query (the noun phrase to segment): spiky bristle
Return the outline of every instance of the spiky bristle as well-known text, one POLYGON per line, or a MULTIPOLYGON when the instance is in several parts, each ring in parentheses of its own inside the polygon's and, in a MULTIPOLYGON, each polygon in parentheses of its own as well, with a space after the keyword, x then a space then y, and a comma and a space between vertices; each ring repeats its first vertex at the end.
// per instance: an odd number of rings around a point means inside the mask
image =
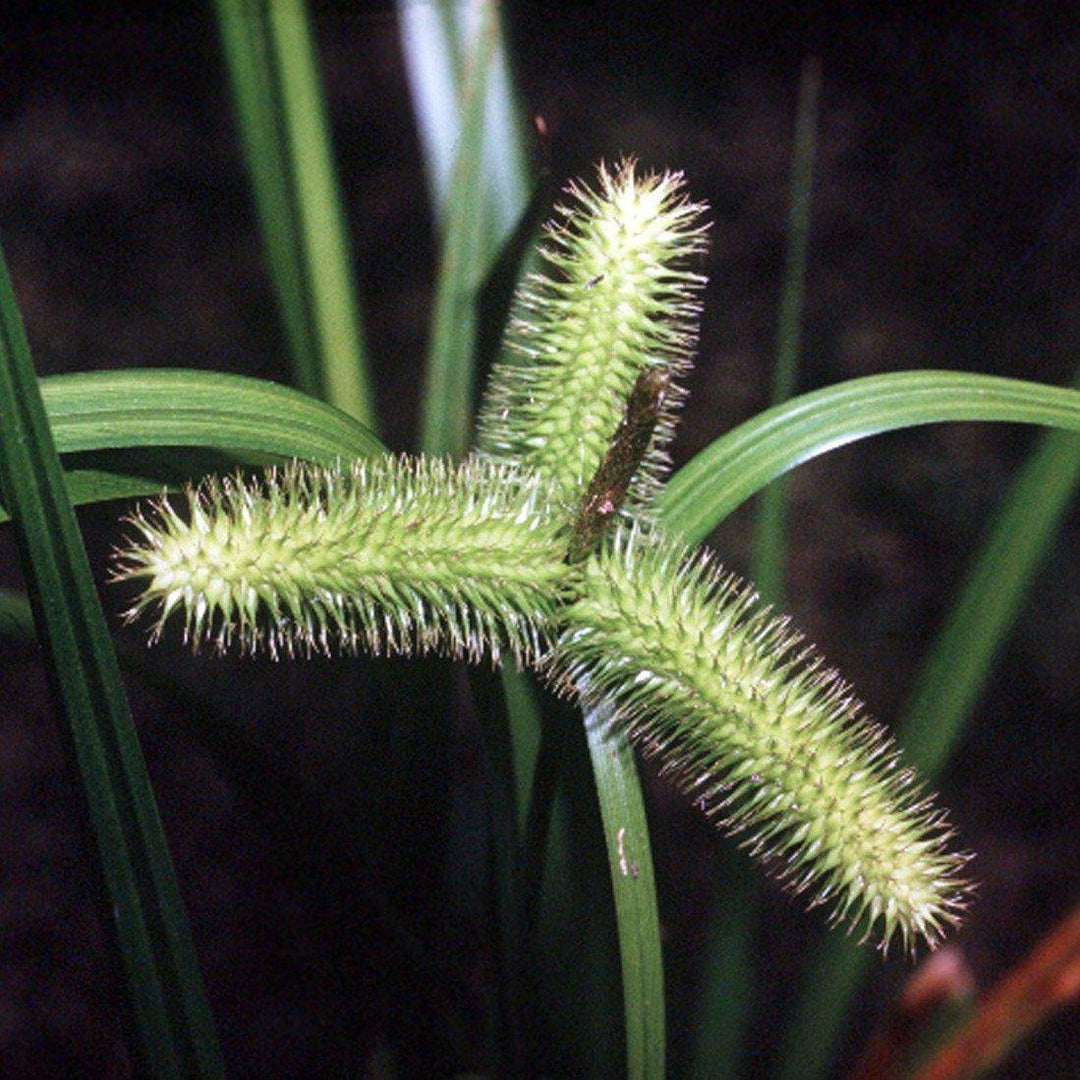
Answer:
POLYGON ((158 637, 173 611, 182 613, 186 640, 196 648, 205 643, 221 652, 233 645, 246 653, 266 649, 271 655, 366 651, 376 654, 430 652, 478 659, 508 650, 519 660, 533 657, 546 646, 549 618, 566 594, 569 573, 565 561, 566 542, 547 503, 549 485, 534 473, 473 459, 456 466, 440 460, 383 457, 333 467, 298 463, 268 470, 261 479, 211 478, 187 492, 187 515, 181 516, 165 497, 127 519, 136 532, 114 556, 114 578, 145 583, 127 618, 157 609, 152 638, 158 637))
MULTIPOLYGON (((546 245, 540 250, 546 272, 533 276, 517 300, 509 331, 507 353, 494 370, 478 422, 480 452, 500 461, 518 460, 555 478, 567 508, 572 509, 607 452, 636 379, 648 367, 663 367, 676 378, 690 366, 698 307, 692 296, 706 280, 686 268, 687 261, 704 247, 703 207, 686 199, 680 174, 638 175, 634 161, 623 161, 612 171, 600 165, 596 191, 576 182, 566 189, 571 201, 546 228, 546 245)), ((684 393, 672 381, 647 454, 630 490, 627 508, 640 510, 649 503, 668 464, 666 448, 673 434, 675 413, 684 393)))
POLYGON ((612 703, 637 744, 712 818, 742 841, 792 891, 811 894, 811 905, 832 902, 832 921, 865 926, 864 939, 879 925, 883 950, 897 933, 909 951, 919 937, 934 946, 947 926, 957 922, 967 892, 960 871, 967 858, 946 850, 952 833, 945 816, 924 794, 884 729, 869 719, 836 673, 754 594, 706 554, 694 556, 656 534, 624 526, 609 545, 584 563, 582 593, 562 614, 564 629, 547 668, 554 686, 583 688, 587 701, 612 703))

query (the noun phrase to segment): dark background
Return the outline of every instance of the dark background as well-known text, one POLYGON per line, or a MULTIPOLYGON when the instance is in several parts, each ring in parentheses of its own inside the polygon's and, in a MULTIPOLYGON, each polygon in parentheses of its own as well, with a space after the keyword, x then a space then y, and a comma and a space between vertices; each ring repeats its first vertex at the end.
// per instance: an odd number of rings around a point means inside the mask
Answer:
MULTIPOLYGON (((822 57, 824 77, 800 390, 877 372, 928 366, 1069 382, 1077 359, 1078 40, 1062 5, 989 5, 978 14, 802 15, 795 9, 688 3, 646 6, 561 4, 510 7, 519 87, 528 113, 543 116, 549 137, 533 151, 558 182, 631 151, 647 166, 681 168, 714 222, 699 356, 676 452, 680 462, 767 404, 778 299, 799 64, 810 51, 822 57)), ((129 685, 230 1062, 237 1075, 342 1075, 375 1045, 371 1032, 416 1024, 418 1054, 426 1044, 408 972, 398 972, 354 883, 390 889, 424 937, 467 968, 476 952, 469 870, 482 856, 462 849, 454 889, 432 901, 427 890, 438 836, 478 837, 475 729, 457 703, 462 680, 437 693, 407 679, 406 665, 346 661, 288 665, 194 659, 168 645, 148 654, 117 619, 117 637, 135 658, 129 685), (374 830, 378 865, 356 864, 347 829, 374 830), (409 745, 445 752, 443 762, 408 763, 409 745), (381 795, 356 779, 375 774, 381 795)), ((191 366, 289 380, 287 359, 261 257, 213 24, 201 8, 150 16, 121 5, 95 5, 94 14, 27 20, 0 15, 0 233, 40 373, 134 366, 191 366)), ((896 717, 968 559, 1034 437, 1030 430, 1002 425, 947 425, 878 438, 819 459, 795 474, 787 608, 883 720, 896 717)), ((953 937, 982 986, 992 984, 1066 913, 1076 896, 1077 533, 1074 511, 1011 637, 956 759, 940 785, 981 885, 964 928, 953 937)), ((116 1005, 41 663, 34 647, 6 642, 0 653, 0 1072, 4 1075, 124 1075, 116 1005)), ((386 439, 396 449, 413 449, 435 248, 392 12, 322 5, 317 23, 386 439)), ((660 785, 653 788, 675 1044, 694 995, 722 841, 660 785)), ((752 1072, 769 1054, 818 919, 765 883, 752 1072)), ((1009 1064, 1005 1076, 1065 1077, 1080 1053, 1071 1018, 1061 1015, 1009 1064)), ((910 968, 901 958, 876 966, 844 1046, 849 1063, 910 968)), ((746 570, 752 522, 740 511, 713 540, 726 563, 746 570)), ((102 582, 120 507, 82 512, 102 582)), ((0 529, 0 585, 18 584, 13 543, 0 529)), ((110 615, 121 600, 103 590, 110 615)))

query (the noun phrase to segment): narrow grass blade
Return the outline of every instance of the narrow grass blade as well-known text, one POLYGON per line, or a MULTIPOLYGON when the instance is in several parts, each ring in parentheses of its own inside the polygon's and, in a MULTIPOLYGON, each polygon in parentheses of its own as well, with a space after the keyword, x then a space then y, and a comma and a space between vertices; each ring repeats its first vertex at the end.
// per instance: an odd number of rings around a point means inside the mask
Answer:
MULTIPOLYGON (((486 770, 488 823, 491 846, 491 887, 489 891, 494 925, 493 949, 498 959, 497 984, 497 1016, 493 1071, 499 1075, 518 1075, 525 1069, 524 1002, 522 976, 524 972, 519 827, 518 782, 516 775, 511 719, 500 680, 494 673, 469 672, 468 689, 474 706, 483 747, 486 770)), ((505 665, 501 672, 505 680, 509 669, 505 665)))
POLYGON ((536 987, 542 1006, 534 1020, 543 1040, 537 1044, 548 1075, 585 1076, 593 1072, 613 1077, 625 1074, 625 1046, 624 999, 610 864, 586 730, 580 710, 568 706, 545 710, 544 734, 547 745, 557 744, 557 787, 547 829, 550 838, 542 863, 540 904, 534 913, 533 951, 529 953, 530 983, 536 987), (555 739, 547 739, 553 724, 555 739))
POLYGON ((499 671, 513 741, 514 771, 517 794, 519 836, 523 836, 527 825, 532 788, 532 779, 535 771, 541 737, 542 725, 540 706, 536 694, 527 676, 520 670, 505 664, 499 671))
POLYGON ((899 728, 899 737, 912 764, 928 776, 939 774, 950 759, 993 664, 1025 600, 1028 591, 1056 536, 1080 481, 1080 437, 1069 431, 1052 431, 1044 434, 1017 476, 960 588, 959 596, 921 670, 899 728))
POLYGON ((462 69, 455 4, 446 0, 396 0, 402 51, 424 163, 432 211, 441 230, 444 220, 460 130, 460 98, 462 69))
POLYGON ((0 487, 11 510, 20 556, 62 721, 62 731, 94 846, 94 862, 104 922, 113 941, 125 982, 130 1045, 139 1072, 157 1076, 224 1076, 224 1070, 187 920, 103 614, 63 478, 6 266, 0 255, 0 487))
POLYGON ((911 371, 854 379, 798 397, 763 413, 718 439, 675 474, 657 500, 666 526, 691 543, 699 543, 735 508, 779 475, 823 453, 876 433, 923 424, 950 421, 1001 421, 1038 424, 1080 432, 1080 391, 994 376, 941 371, 911 371))
MULTIPOLYGON (((211 447, 227 453, 232 461, 254 462, 268 456, 330 461, 386 452, 375 436, 351 417, 300 392, 265 381, 225 374, 178 370, 88 372, 40 379, 41 391, 57 450, 64 454, 137 447, 211 447)), ((74 467, 67 475, 69 497, 77 504, 156 493, 204 455, 175 450, 164 460, 145 453, 115 469, 74 467)), ((187 476, 202 475, 207 467, 201 467, 187 476)), ((6 511, 0 507, 0 521, 6 520, 6 511)))
POLYGON ((550 213, 553 192, 547 178, 543 178, 536 186, 522 211, 517 223, 506 238, 502 246, 492 254, 487 275, 478 296, 479 326, 477 338, 477 352, 480 370, 490 370, 500 354, 515 294, 537 261, 536 240, 543 222, 550 213))
POLYGON ((217 19, 270 271, 279 302, 299 386, 376 429, 375 414, 344 213, 333 158, 329 124, 310 24, 303 0, 216 0, 217 19))
POLYGON ((777 1080, 813 1080, 828 1075, 828 1068, 851 1001, 853 985, 857 985, 869 967, 872 958, 850 939, 833 932, 821 935, 802 982, 803 990, 797 998, 795 1009, 784 1032, 775 1073, 777 1080))
MULTIPOLYGON (((790 185, 788 232, 771 400, 772 405, 778 405, 791 398, 797 384, 810 217, 811 195, 822 67, 818 59, 805 60, 802 71, 790 185)), ((762 492, 758 500, 751 577, 764 599, 775 605, 782 605, 787 530, 788 488, 786 477, 779 477, 762 492)))
POLYGON ((42 378, 42 393, 60 452, 136 446, 197 445, 229 450, 247 450, 326 460, 384 452, 384 447, 368 429, 351 417, 300 392, 267 381, 227 374, 176 369, 93 372, 42 378))
MULTIPOLYGON (((222 454, 210 468, 200 465, 201 455, 182 450, 173 452, 173 460, 168 463, 140 461, 135 451, 117 452, 112 456, 116 461, 109 469, 71 467, 69 462, 64 476, 69 499, 74 506, 157 495, 166 490, 175 491, 213 472, 225 472, 240 466, 277 463, 283 460, 269 455, 260 456, 237 453, 234 457, 222 454)), ((0 504, 0 524, 10 519, 7 510, 0 504)))
POLYGON ((519 108, 510 75, 508 52, 500 5, 493 4, 488 14, 482 6, 459 0, 452 8, 459 51, 464 52, 482 28, 484 18, 491 18, 493 36, 492 55, 488 71, 488 85, 485 95, 483 169, 488 208, 485 226, 488 253, 496 253, 517 223, 528 201, 531 186, 525 148, 524 127, 519 117, 519 108))
MULTIPOLYGON (((574 756, 574 738, 580 735, 582 763, 588 769, 587 782, 592 785, 591 766, 585 762, 586 749, 580 711, 569 706, 549 705, 542 718, 528 683, 519 675, 515 683, 507 684, 508 710, 516 705, 516 712, 510 712, 514 721, 525 721, 526 731, 514 728, 515 747, 521 805, 523 926, 526 939, 526 955, 530 957, 536 946, 541 910, 542 888, 548 869, 567 865, 576 858, 563 829, 559 829, 558 802, 559 787, 568 782, 567 763, 574 756), (531 692, 523 701, 521 689, 531 692)), ((564 797, 573 798, 576 792, 563 791, 564 797)))
POLYGON ((720 899, 712 919, 698 1005, 698 1020, 693 1032, 689 1076, 703 1080, 709 1080, 717 1074, 718 1063, 722 1063, 726 1075, 738 1075, 746 1023, 754 990, 754 932, 755 914, 754 871, 747 860, 729 846, 717 871, 720 899))
POLYGON ((619 938, 626 1032, 627 1076, 639 1080, 665 1077, 665 994, 659 920, 649 834, 642 791, 630 739, 613 724, 613 716, 603 709, 585 714, 589 752, 599 800, 608 852, 619 938))
POLYGON ((479 330, 477 304, 485 273, 483 254, 484 197, 482 179, 483 127, 487 85, 495 41, 494 4, 484 3, 484 17, 469 55, 464 76, 461 132, 447 206, 429 349, 427 358, 421 424, 421 448, 429 454, 462 456, 471 432, 476 358, 479 330))
MULTIPOLYGON (((1080 439, 1071 431, 1048 431, 1023 466, 966 575, 957 600, 924 664, 896 735, 907 757, 931 782, 943 770, 960 739, 994 659, 1003 644, 1035 576, 1058 531, 1080 479, 1080 439)), ((822 939, 805 975, 804 988, 783 1047, 779 1076, 787 1080, 824 1075, 849 1006, 867 968, 867 956, 846 940, 830 934, 822 939)))

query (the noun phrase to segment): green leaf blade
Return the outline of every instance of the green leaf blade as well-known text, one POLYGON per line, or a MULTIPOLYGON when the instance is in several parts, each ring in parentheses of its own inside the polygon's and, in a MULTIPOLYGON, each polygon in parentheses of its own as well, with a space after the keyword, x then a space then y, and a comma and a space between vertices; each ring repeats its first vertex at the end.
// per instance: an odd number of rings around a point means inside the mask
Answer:
POLYGON ((874 434, 917 425, 951 421, 991 421, 1031 423, 1080 432, 1080 392, 1015 379, 942 371, 911 371, 854 379, 801 396, 764 412, 711 444, 673 477, 658 499, 660 513, 668 528, 694 544, 702 541, 731 511, 778 476, 823 453, 874 434))
MULTIPOLYGON (((298 391, 261 380, 229 374, 180 370, 132 370, 49 376, 39 381, 56 448, 61 453, 156 447, 206 447, 220 450, 236 463, 291 457, 330 463, 386 452, 375 436, 355 419, 298 391)), ((187 465, 201 475, 208 466, 195 455, 175 449, 166 461, 149 461, 146 454, 136 455, 123 470, 73 467, 67 474, 68 495, 75 504, 155 494, 170 484, 163 476, 182 472, 187 465)), ((0 523, 8 518, 6 510, 0 507, 0 523)))
POLYGON ((365 456, 385 450, 368 428, 348 415, 292 389, 258 379, 223 373, 168 369, 130 371, 91 372, 43 378, 42 392, 60 453, 137 446, 204 446, 227 450, 255 451, 322 460, 365 456))
POLYGON ((425 369, 425 386, 422 407, 420 442, 423 451, 433 455, 463 456, 468 443, 472 424, 473 396, 479 334, 477 307, 484 276, 484 187, 482 181, 485 105, 497 29, 493 4, 487 4, 472 46, 463 78, 461 126, 457 157, 446 201, 445 218, 429 346, 425 369))
POLYGON ((948 762, 995 659, 1012 626, 1080 483, 1080 438, 1068 431, 1048 431, 1023 465, 967 573, 958 597, 919 675, 899 728, 899 736, 916 766, 931 776, 939 774, 948 762))
POLYGON ((224 1076, 223 1064, 186 917, 103 614, 63 478, 6 266, 0 255, 0 487, 11 510, 24 571, 62 720, 62 731, 94 843, 94 859, 104 922, 111 932, 126 983, 131 1050, 141 1070, 160 1076, 224 1076))
MULTIPOLYGON (((788 232, 771 400, 774 406, 792 397, 797 384, 810 219, 811 194, 821 79, 821 62, 810 59, 803 64, 790 185, 788 232)), ((757 522, 751 576, 763 597, 775 605, 782 604, 787 535, 788 493, 784 478, 779 478, 762 492, 757 505, 757 522)))
POLYGON ((626 1034, 627 1076, 638 1080, 661 1080, 666 1074, 664 973, 655 880, 644 800, 630 737, 615 724, 612 712, 599 707, 584 714, 590 760, 597 789, 607 847, 618 932, 622 977, 626 1034))
POLYGON ((709 931, 697 1013, 688 1050, 691 1055, 687 1074, 697 1080, 708 1080, 716 1074, 719 1062, 723 1062, 730 1075, 739 1075, 739 1067, 746 1050, 745 1037, 754 990, 755 937, 757 904, 753 869, 740 852, 730 847, 721 853, 717 872, 718 896, 709 931))
POLYGON ((485 260, 490 260, 511 234, 529 203, 531 187, 526 159, 524 131, 511 81, 502 16, 498 8, 485 12, 481 6, 450 3, 418 3, 413 0, 396 0, 402 47, 433 212, 442 229, 451 186, 462 121, 461 106, 464 95, 462 53, 467 52, 484 17, 493 21, 495 35, 485 94, 483 183, 485 190, 485 260))

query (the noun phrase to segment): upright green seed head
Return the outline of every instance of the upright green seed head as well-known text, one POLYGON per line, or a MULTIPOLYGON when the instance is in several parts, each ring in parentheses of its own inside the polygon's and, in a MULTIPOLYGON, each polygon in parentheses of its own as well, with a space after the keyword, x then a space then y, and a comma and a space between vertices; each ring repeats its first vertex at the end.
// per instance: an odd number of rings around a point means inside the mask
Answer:
MULTIPOLYGON (((517 298, 506 354, 494 372, 479 416, 479 447, 484 456, 503 461, 517 460, 554 478, 564 504, 571 511, 604 458, 638 376, 649 367, 661 367, 677 378, 690 366, 698 307, 693 297, 705 280, 687 267, 704 246, 703 207, 686 199, 680 174, 640 175, 633 161, 624 161, 611 170, 599 167, 596 189, 573 183, 567 190, 569 201, 547 227, 542 269, 517 298)), ((675 412, 683 393, 673 380, 648 451, 629 493, 628 509, 641 510, 653 496, 667 463, 666 448, 673 434, 675 412)))

